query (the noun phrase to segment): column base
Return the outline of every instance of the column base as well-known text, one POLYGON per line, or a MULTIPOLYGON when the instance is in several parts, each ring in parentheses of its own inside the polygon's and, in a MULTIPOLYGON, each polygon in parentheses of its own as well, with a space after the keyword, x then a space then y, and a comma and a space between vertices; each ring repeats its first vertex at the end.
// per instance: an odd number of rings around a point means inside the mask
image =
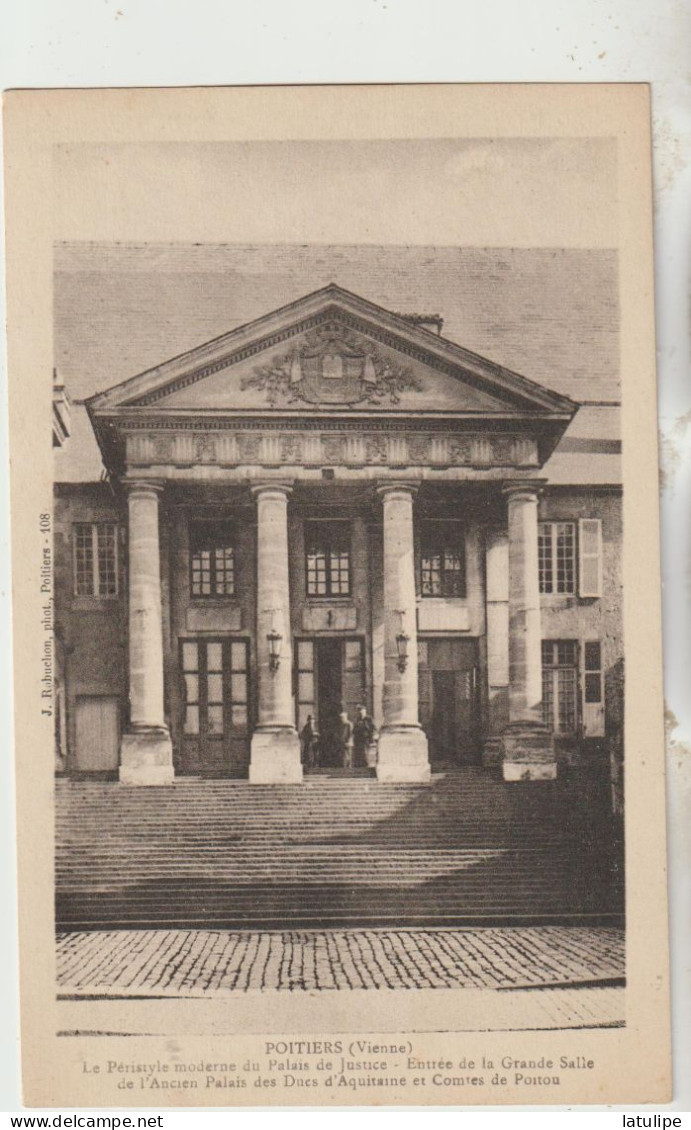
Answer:
POLYGON ((163 727, 153 727, 128 731, 121 737, 119 779, 122 784, 136 786, 150 786, 171 784, 174 780, 173 754, 171 738, 167 729, 163 727))
POLYGON ((301 761, 300 741, 296 730, 285 727, 272 730, 258 730, 252 735, 249 780, 251 784, 301 784, 303 779, 303 771, 301 761))
POLYGON ((385 727, 380 731, 378 743, 376 772, 378 781, 389 783, 427 783, 432 779, 428 756, 428 743, 424 731, 418 727, 385 727))
POLYGON ((557 773, 557 767, 553 734, 542 724, 527 722, 509 723, 502 736, 503 753, 502 774, 505 781, 555 780, 557 773))

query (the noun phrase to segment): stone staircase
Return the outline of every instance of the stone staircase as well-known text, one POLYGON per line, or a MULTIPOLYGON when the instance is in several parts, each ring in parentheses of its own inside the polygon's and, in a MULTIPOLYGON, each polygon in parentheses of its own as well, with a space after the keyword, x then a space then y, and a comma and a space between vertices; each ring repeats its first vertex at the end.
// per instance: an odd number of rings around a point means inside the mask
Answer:
POLYGON ((430 785, 385 785, 368 778, 309 777, 301 786, 251 786, 245 781, 180 779, 170 787, 129 788, 114 782, 57 781, 57 921, 59 930, 130 928, 260 928, 614 921, 622 912, 618 860, 609 843, 608 830, 576 780, 508 785, 484 769, 467 769, 436 774, 430 785))

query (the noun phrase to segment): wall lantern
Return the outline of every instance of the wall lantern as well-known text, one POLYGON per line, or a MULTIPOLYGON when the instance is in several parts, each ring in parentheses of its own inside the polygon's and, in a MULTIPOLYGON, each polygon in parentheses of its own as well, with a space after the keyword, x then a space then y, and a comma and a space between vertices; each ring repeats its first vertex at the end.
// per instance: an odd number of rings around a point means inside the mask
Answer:
POLYGON ((269 646, 269 671, 275 672, 279 669, 283 636, 273 627, 267 634, 267 639, 269 646))
POLYGON ((400 609, 398 613, 401 619, 400 629, 396 636, 397 660, 397 665, 399 672, 403 673, 407 669, 408 661, 408 646, 410 639, 409 635, 404 631, 404 623, 405 611, 400 609))

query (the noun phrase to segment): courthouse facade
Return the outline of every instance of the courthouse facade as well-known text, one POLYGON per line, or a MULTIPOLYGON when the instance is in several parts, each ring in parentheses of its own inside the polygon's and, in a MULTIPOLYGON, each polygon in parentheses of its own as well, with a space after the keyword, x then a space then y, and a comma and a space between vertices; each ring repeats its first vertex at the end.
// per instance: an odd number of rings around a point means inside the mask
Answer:
MULTIPOLYGON (((87 400, 86 408, 105 474, 56 473, 56 628, 60 656, 59 768, 66 774, 111 776, 128 785, 169 784, 180 776, 249 778, 250 783, 300 782, 311 769, 342 771, 341 726, 364 705, 376 728, 368 765, 383 782, 425 782, 436 769, 477 764, 509 781, 550 779, 577 761, 618 777, 622 732, 621 504, 614 406, 578 403, 444 339, 439 320, 390 312, 332 284, 87 400), (317 750, 307 766, 299 735, 311 717, 317 750)), ((65 467, 75 434, 58 451, 65 467)))

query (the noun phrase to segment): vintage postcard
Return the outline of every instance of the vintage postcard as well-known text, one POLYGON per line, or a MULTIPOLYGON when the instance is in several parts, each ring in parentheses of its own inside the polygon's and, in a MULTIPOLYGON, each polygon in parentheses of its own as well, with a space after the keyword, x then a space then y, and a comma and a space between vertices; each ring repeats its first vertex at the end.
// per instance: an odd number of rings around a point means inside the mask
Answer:
POLYGON ((11 444, 23 1070, 27 1105, 166 1106, 639 1103, 670 1098, 649 92, 643 84, 16 91, 5 97, 11 444))

